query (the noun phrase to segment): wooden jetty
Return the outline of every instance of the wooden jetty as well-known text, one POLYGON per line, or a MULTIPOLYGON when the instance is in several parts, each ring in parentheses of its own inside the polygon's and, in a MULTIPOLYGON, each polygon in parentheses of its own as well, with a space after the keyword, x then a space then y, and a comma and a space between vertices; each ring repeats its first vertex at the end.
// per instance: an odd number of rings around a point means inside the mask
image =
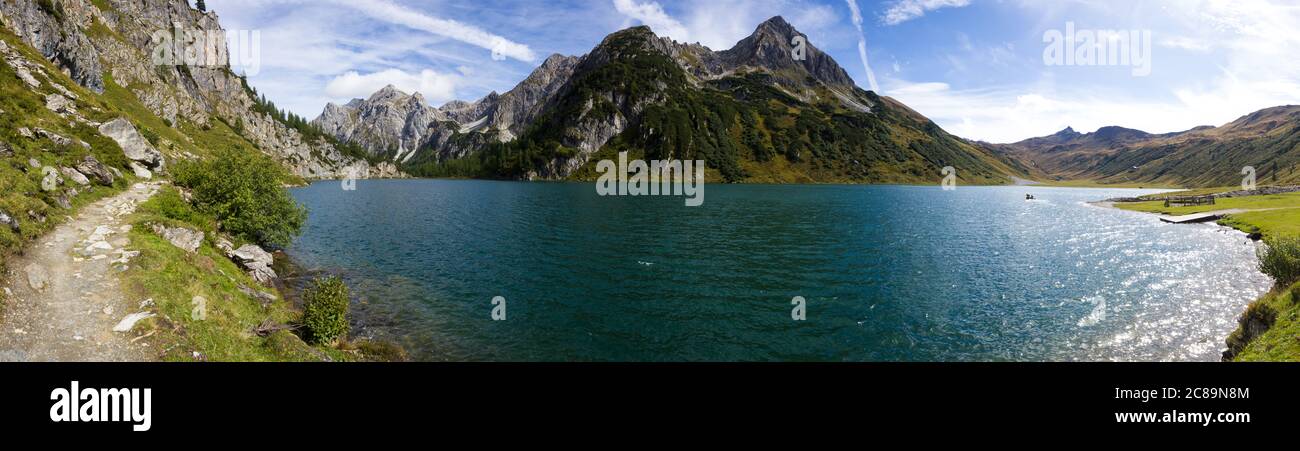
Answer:
POLYGON ((1210 212, 1208 213, 1201 213, 1178 216, 1161 216, 1160 220, 1168 223, 1181 224, 1207 222, 1220 219, 1225 215, 1222 213, 1210 212))

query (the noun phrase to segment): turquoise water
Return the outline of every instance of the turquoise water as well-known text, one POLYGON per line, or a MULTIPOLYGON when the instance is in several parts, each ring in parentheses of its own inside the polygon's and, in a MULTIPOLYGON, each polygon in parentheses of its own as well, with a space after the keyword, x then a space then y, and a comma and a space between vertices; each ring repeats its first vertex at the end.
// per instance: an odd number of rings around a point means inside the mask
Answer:
POLYGON ((1271 281, 1253 269, 1254 247, 1243 234, 1213 225, 1168 225, 1149 215, 1093 206, 1086 202, 1151 191, 1024 187, 969 187, 835 186, 707 185, 704 206, 685 208, 681 197, 598 197, 592 184, 416 180, 412 181, 359 181, 355 191, 343 191, 339 182, 322 182, 292 191, 311 211, 310 221, 290 253, 303 267, 341 274, 357 293, 355 335, 395 339, 423 360, 727 360, 905 361, 1032 360, 1216 360, 1243 307, 1267 289, 1271 281), (792 297, 807 299, 807 320, 791 320, 792 297), (493 297, 506 298, 506 321, 492 321, 493 297))

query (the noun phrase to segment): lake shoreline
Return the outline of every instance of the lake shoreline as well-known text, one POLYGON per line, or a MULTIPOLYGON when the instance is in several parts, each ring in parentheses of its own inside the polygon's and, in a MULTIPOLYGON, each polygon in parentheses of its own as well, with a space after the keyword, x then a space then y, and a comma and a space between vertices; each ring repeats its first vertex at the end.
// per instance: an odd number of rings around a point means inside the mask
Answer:
MULTIPOLYGON (((1263 332, 1257 332, 1251 324, 1259 319, 1252 315, 1253 306, 1271 296, 1275 290, 1271 290, 1249 304, 1237 315, 1238 328, 1223 339, 1226 349, 1221 362, 1231 362, 1247 346, 1263 332)), ((1222 219, 1213 221, 1216 226, 1241 234, 1246 238, 1256 242, 1260 241, 1259 233, 1252 233, 1233 225, 1223 224, 1222 219)), ((1116 201, 1106 200, 1089 203, 1100 207, 1151 215, 1158 217, 1168 217, 1168 214, 1123 209, 1116 206, 1116 201)), ((1257 266, 1250 266, 1258 271, 1257 266)))

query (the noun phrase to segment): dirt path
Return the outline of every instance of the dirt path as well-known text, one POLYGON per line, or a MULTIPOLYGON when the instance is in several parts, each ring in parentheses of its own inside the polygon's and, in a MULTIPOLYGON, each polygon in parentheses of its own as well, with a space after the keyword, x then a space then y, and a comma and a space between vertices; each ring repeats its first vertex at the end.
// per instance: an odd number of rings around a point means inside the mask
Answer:
POLYGON ((135 184, 125 192, 84 207, 77 216, 28 247, 25 255, 8 263, 10 271, 4 283, 4 305, 0 307, 0 361, 131 361, 152 360, 154 354, 143 341, 132 342, 128 333, 112 331, 127 316, 142 310, 139 299, 125 299, 116 274, 124 269, 133 253, 127 250, 129 225, 124 218, 142 202, 157 192, 160 183, 135 184))

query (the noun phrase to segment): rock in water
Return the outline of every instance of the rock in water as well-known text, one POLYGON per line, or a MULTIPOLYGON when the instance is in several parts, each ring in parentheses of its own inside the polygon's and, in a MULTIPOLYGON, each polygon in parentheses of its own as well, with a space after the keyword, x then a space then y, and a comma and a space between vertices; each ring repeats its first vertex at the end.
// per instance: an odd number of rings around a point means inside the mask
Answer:
POLYGON ((191 253, 195 252, 201 244, 204 238, 204 232, 181 228, 170 228, 159 225, 154 225, 152 230, 175 246, 191 253))
POLYGON ((101 163, 94 157, 87 155, 83 161, 75 166, 76 170, 89 177, 93 177, 97 183, 106 186, 112 186, 115 179, 114 175, 106 166, 101 163))
POLYGON ((126 118, 119 118, 99 126, 100 133, 116 141, 122 149, 127 158, 142 163, 149 168, 161 169, 164 163, 163 155, 148 142, 126 118))
POLYGON ((30 264, 24 268, 29 285, 33 290, 42 291, 50 286, 50 276, 46 270, 42 266, 35 264, 30 264))

